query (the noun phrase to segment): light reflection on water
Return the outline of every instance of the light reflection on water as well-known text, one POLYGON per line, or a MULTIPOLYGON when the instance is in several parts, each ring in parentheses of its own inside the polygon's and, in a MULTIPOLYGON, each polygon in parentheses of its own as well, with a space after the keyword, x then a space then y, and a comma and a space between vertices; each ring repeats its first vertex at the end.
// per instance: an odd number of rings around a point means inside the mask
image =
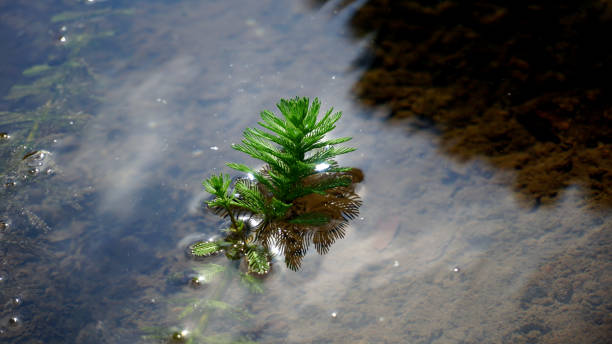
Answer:
MULTIPOLYGON (((367 43, 350 41, 344 33, 352 7, 330 16, 332 4, 315 11, 298 2, 175 2, 141 3, 130 30, 120 34, 133 44, 130 60, 120 55, 115 69, 104 75, 103 100, 94 117, 84 126, 82 134, 65 137, 52 151, 60 171, 51 181, 66 184, 82 207, 68 210, 55 206, 33 204, 53 227, 47 239, 51 258, 25 263, 15 271, 36 266, 36 272, 45 276, 44 285, 12 275, 9 281, 25 292, 12 295, 27 304, 44 304, 39 315, 29 307, 23 316, 18 311, 26 305, 13 305, 29 332, 6 337, 17 344, 29 338, 48 337, 46 342, 88 342, 129 343, 141 341, 142 329, 153 326, 172 327, 188 336, 203 320, 180 315, 193 299, 223 301, 254 313, 255 319, 231 318, 213 312, 205 333, 227 333, 261 342, 315 343, 402 342, 407 338, 415 342, 496 342, 535 331, 542 333, 564 323, 529 309, 529 302, 547 297, 530 295, 533 281, 542 275, 542 266, 557 256, 572 262, 563 252, 585 246, 610 222, 609 216, 585 211, 580 189, 571 189, 557 205, 532 211, 521 206, 508 187, 512 174, 495 170, 480 161, 457 162, 439 152, 436 133, 416 130, 410 121, 391 123, 384 120, 386 109, 364 110, 348 95, 360 72, 350 67, 367 43), (320 96, 324 107, 333 106, 345 113, 334 135, 353 136, 358 151, 341 158, 340 165, 362 168, 366 178, 358 190, 363 200, 360 219, 354 220, 345 238, 337 242, 326 256, 307 255, 301 272, 293 272, 276 263, 273 273, 263 280, 264 294, 251 294, 235 280, 198 288, 189 288, 188 275, 202 263, 188 260, 183 251, 192 238, 204 238, 217 234, 222 222, 197 207, 206 196, 201 190, 201 180, 215 171, 231 172, 223 166, 225 161, 253 162, 231 149, 245 127, 255 125, 259 110, 271 109, 279 98, 297 95, 320 96), (59 322, 66 333, 56 333, 51 330, 59 322), (57 321, 46 317, 55 306, 57 321), (54 216, 45 207, 61 212, 54 216)), ((34 185, 23 191, 26 204, 39 195, 34 185)), ((213 262, 235 268, 221 258, 213 262)))

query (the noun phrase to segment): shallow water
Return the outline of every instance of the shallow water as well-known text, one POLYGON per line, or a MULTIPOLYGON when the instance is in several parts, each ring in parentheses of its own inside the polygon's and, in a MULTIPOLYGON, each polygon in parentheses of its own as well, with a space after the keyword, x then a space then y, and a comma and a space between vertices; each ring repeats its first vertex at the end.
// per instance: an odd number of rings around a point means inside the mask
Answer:
POLYGON ((7 343, 164 343, 180 331, 197 342, 326 343, 445 343, 526 342, 604 342, 612 324, 611 276, 612 214, 605 197, 596 198, 583 182, 570 182, 547 203, 515 187, 519 172, 485 157, 451 150, 447 133, 420 117, 388 118, 392 110, 385 102, 371 107, 351 92, 367 68, 358 63, 373 44, 372 34, 355 37, 350 20, 363 3, 354 2, 340 9, 337 2, 148 1, 58 1, 47 4, 18 3, 3 6, 3 37, 20 37, 2 63, 7 66, 0 84, 6 96, 0 103, 0 131, 10 136, 0 142, 2 160, 0 294, 0 338, 7 343), (192 261, 184 254, 187 243, 219 233, 224 223, 201 207, 207 196, 200 184, 205 177, 221 171, 237 175, 224 166, 225 161, 255 163, 229 147, 240 140, 244 128, 256 125, 259 111, 273 108, 277 100, 298 95, 321 98, 324 109, 333 106, 344 113, 333 135, 354 137, 350 143, 359 150, 338 159, 341 165, 362 168, 366 178, 357 189, 364 203, 344 239, 338 241, 324 257, 310 251, 299 272, 288 271, 280 261, 261 283, 264 293, 251 293, 234 273, 239 268, 219 257, 208 260, 227 268, 215 281, 196 288, 189 282, 208 261, 192 261), (46 155, 21 158, 32 151, 44 151, 46 155), (44 65, 42 72, 27 68, 44 65))

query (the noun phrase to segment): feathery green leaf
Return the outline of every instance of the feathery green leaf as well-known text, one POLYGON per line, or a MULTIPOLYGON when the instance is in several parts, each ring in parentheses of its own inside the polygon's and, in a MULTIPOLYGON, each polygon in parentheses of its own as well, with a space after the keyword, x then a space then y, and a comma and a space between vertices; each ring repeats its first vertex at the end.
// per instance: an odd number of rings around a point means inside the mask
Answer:
POLYGON ((191 250, 192 254, 196 256, 208 256, 215 253, 219 252, 222 248, 223 247, 216 242, 205 242, 201 241, 203 242, 198 242, 192 245, 191 250))
POLYGON ((247 249, 247 259, 249 267, 249 270, 258 274, 264 274, 269 272, 270 268, 270 263, 269 263, 267 250, 260 246, 250 245, 247 249))
POLYGON ((263 286, 261 280, 247 273, 242 273, 240 274, 241 278, 241 282, 247 286, 252 293, 260 294, 264 292, 263 286))

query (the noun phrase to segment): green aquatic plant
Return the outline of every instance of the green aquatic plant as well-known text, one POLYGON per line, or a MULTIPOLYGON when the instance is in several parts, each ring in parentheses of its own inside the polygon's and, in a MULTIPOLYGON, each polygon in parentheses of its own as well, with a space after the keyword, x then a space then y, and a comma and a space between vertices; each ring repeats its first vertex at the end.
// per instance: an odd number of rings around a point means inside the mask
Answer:
POLYGON ((316 97, 311 104, 309 99, 297 97, 289 100, 281 99, 277 106, 283 117, 279 117, 267 110, 261 112, 260 126, 269 131, 256 128, 246 128, 241 144, 237 144, 232 147, 265 163, 264 168, 257 170, 241 163, 227 163, 230 167, 247 175, 233 183, 228 175, 214 175, 203 182, 204 188, 216 198, 206 203, 212 210, 223 217, 229 217, 231 224, 224 239, 211 242, 198 242, 191 247, 192 253, 197 256, 204 256, 223 251, 230 259, 246 258, 249 271, 260 274, 267 273, 270 268, 271 247, 276 246, 285 258, 285 263, 290 269, 297 270, 311 242, 319 253, 326 253, 335 240, 344 236, 346 223, 356 216, 361 202, 354 190, 354 183, 361 181, 362 177, 360 170, 339 166, 334 159, 339 155, 355 151, 353 147, 340 147, 336 145, 349 141, 350 137, 326 139, 326 135, 334 129, 342 114, 329 109, 319 121, 320 102, 316 97))
MULTIPOLYGON (((94 91, 102 82, 94 67, 97 63, 96 58, 96 47, 103 43, 112 44, 111 39, 115 34, 115 30, 101 30, 99 25, 115 15, 129 15, 134 12, 129 9, 105 9, 97 10, 91 8, 80 12, 65 12, 53 16, 50 22, 68 24, 61 27, 58 32, 58 41, 51 43, 53 47, 48 49, 46 58, 39 64, 33 65, 22 71, 23 78, 19 78, 1 98, 7 102, 9 111, 0 111, 0 131, 11 137, 9 144, 0 146, 0 156, 5 160, 10 151, 19 156, 25 153, 24 149, 18 148, 27 146, 27 150, 39 149, 63 134, 75 132, 94 116, 83 109, 95 109, 102 99, 94 91), (76 21, 80 25, 72 25, 76 21)), ((0 167, 0 174, 10 173, 5 164, 0 167)), ((9 141, 3 138, 0 142, 9 141)))
POLYGON ((342 238, 348 221, 357 215, 361 202, 354 190, 355 183, 362 180, 361 172, 356 169, 340 167, 334 158, 355 149, 336 146, 351 138, 325 139, 326 135, 333 130, 342 113, 329 109, 321 119, 317 119, 320 103, 316 98, 312 103, 306 98, 295 98, 281 101, 277 105, 283 117, 278 117, 269 111, 262 111, 260 125, 269 131, 249 128, 244 131, 244 140, 234 148, 264 162, 263 169, 253 169, 243 164, 227 163, 228 167, 247 174, 234 180, 227 174, 213 175, 203 181, 204 189, 214 197, 205 203, 215 213, 230 220, 222 239, 196 242, 188 247, 192 256, 205 257, 222 252, 234 262, 233 269, 210 263, 200 266, 190 280, 189 285, 198 288, 206 284, 212 297, 183 300, 178 319, 198 319, 189 330, 169 329, 150 331, 148 338, 157 338, 166 342, 249 343, 248 339, 211 335, 206 330, 213 314, 232 317, 244 322, 253 316, 241 308, 220 300, 238 272, 242 284, 254 293, 263 293, 261 274, 271 271, 272 247, 278 248, 289 268, 297 270, 311 242, 319 253, 325 253, 337 238, 342 238))
MULTIPOLYGON (((227 333, 216 333, 208 328, 210 323, 215 321, 225 321, 231 319, 242 324, 247 324, 256 317, 246 307, 231 304, 231 299, 227 302, 223 300, 231 285, 236 282, 245 287, 252 293, 263 293, 262 280, 247 273, 242 272, 237 268, 238 262, 233 262, 234 267, 210 263, 198 264, 189 275, 189 285, 193 288, 207 290, 208 297, 204 298, 197 295, 184 297, 171 297, 167 302, 173 306, 173 310, 178 314, 177 319, 188 325, 181 328, 174 326, 162 326, 142 328, 143 339, 150 340, 161 343, 253 343, 245 338, 227 333)), ((183 280, 184 274, 179 273, 169 277, 168 281, 183 280)))
POLYGON ((351 181, 345 178, 336 178, 309 185, 305 184, 303 180, 324 170, 328 172, 346 172, 351 169, 338 167, 333 159, 339 155, 348 153, 356 149, 349 147, 335 147, 335 145, 351 140, 347 137, 329 140, 323 140, 326 134, 335 128, 335 124, 341 117, 341 112, 332 113, 334 108, 329 109, 323 118, 317 122, 317 118, 321 103, 316 98, 309 107, 309 98, 296 98, 289 100, 281 99, 277 106, 285 119, 277 117, 270 111, 266 110, 261 113, 262 122, 257 123, 272 132, 266 132, 256 128, 247 128, 244 132, 244 138, 241 143, 232 147, 268 164, 268 168, 258 172, 243 164, 231 163, 227 166, 243 172, 249 173, 271 193, 273 198, 286 204, 297 198, 314 192, 322 193, 331 188, 338 186, 348 186, 351 181))

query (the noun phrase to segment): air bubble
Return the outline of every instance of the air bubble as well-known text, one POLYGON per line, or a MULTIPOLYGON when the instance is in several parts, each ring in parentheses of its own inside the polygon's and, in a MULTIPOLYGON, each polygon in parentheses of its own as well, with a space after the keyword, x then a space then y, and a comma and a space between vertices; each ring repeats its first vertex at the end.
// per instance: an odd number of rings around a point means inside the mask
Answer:
POLYGON ((46 155, 44 151, 37 151, 30 157, 34 160, 43 160, 46 156, 46 155))
POLYGON ((199 276, 198 276, 190 279, 189 284, 192 288, 197 288, 201 287, 204 281, 203 277, 199 276))
POLYGON ((5 181, 4 185, 6 188, 10 188, 16 186, 17 184, 17 182, 12 178, 7 178, 5 181))
POLYGON ((17 316, 13 316, 8 319, 8 324, 12 326, 17 326, 20 321, 20 320, 17 316))
POLYGON ((454 267, 452 271, 455 272, 460 272, 460 268, 458 267, 454 267))
POLYGON ((173 333, 172 334, 171 338, 173 342, 184 342, 185 340, 185 338, 188 333, 188 331, 184 330, 180 332, 177 331, 173 333))

